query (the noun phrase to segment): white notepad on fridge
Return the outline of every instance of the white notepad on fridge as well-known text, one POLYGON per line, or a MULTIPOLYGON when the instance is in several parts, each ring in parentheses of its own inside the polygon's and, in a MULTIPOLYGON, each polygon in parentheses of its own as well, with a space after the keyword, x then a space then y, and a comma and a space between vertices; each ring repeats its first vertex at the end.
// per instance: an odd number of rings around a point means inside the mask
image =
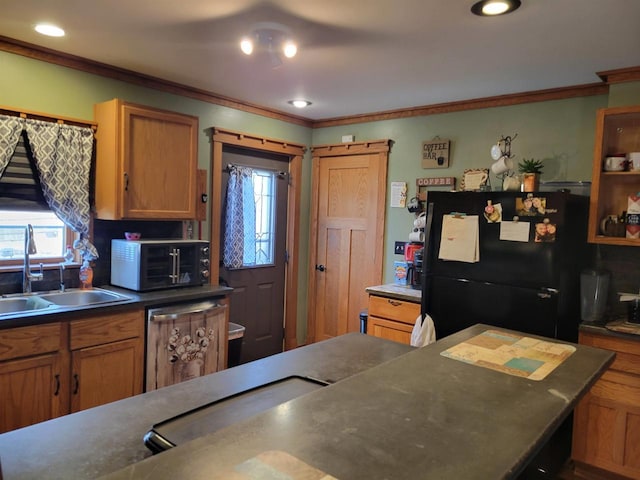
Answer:
POLYGON ((479 217, 476 215, 467 215, 452 214, 443 216, 441 239, 438 259, 472 263, 479 262, 479 217))

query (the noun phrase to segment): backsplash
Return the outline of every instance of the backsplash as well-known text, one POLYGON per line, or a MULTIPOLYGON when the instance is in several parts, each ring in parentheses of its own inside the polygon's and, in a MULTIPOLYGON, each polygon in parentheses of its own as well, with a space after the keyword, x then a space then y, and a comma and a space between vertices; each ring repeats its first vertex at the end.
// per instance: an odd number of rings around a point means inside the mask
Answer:
MULTIPOLYGON (((95 220, 93 226, 93 234, 94 242, 99 254, 99 258, 93 262, 94 277, 93 286, 109 285, 110 281, 111 239, 116 238, 124 238, 124 232, 131 231, 140 232, 143 239, 161 239, 182 238, 182 221, 117 221, 95 220)), ((0 294, 22 293, 22 271, 0 273, 0 294)), ((33 291, 41 291, 56 290, 60 288, 60 269, 44 270, 44 277, 42 281, 34 282, 32 286, 33 291)), ((66 288, 79 288, 78 267, 74 266, 65 269, 63 273, 66 288)), ((32 270, 38 270, 33 265, 32 270)))

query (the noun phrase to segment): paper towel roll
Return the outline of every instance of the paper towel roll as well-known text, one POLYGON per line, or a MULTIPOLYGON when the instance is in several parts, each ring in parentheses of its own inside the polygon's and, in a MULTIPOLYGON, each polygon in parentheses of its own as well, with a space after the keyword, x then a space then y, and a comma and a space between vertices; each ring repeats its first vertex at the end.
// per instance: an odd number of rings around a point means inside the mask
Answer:
POLYGON ((414 242, 423 242, 424 240, 424 232, 420 231, 414 231, 409 234, 409 241, 414 242))

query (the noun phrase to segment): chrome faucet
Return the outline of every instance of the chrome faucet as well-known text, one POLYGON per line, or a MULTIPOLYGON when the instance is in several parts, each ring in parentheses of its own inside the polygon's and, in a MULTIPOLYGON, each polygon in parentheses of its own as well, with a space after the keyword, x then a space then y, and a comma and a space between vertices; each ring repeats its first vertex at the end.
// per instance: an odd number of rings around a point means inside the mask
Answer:
POLYGON ((65 267, 64 263, 60 263, 59 267, 60 269, 60 292, 65 292, 65 288, 64 275, 65 267))
POLYGON ((25 230, 24 266, 23 271, 23 293, 31 293, 31 281, 39 281, 43 279, 43 266, 41 262, 40 266, 40 273, 33 273, 30 268, 30 260, 29 255, 37 253, 37 250, 34 238, 32 225, 28 224, 25 230))

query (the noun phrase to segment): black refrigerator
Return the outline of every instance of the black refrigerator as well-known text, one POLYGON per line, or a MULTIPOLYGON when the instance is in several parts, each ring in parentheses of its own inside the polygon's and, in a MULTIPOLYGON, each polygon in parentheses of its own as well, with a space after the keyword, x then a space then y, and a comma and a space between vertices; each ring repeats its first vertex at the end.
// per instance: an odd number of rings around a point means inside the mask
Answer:
MULTIPOLYGON (((577 343, 580 315, 580 271, 593 263, 592 249, 586 242, 589 198, 562 192, 535 192, 531 196, 537 199, 538 209, 529 209, 530 200, 525 192, 428 192, 426 205, 427 213, 422 278, 422 314, 428 313, 434 321, 437 340, 474 324, 481 323, 577 343), (453 215, 478 215, 478 261, 473 263, 439 259, 444 217, 453 215), (530 222, 527 241, 501 240, 501 222, 491 222, 484 215, 489 201, 493 207, 501 206, 501 221, 530 222), (536 235, 538 224, 545 225, 547 232, 554 231, 552 236, 536 235)), ((570 456, 573 416, 569 416, 557 429, 518 479, 523 480, 552 480, 570 456)))
POLYGON ((442 338, 477 323, 483 323, 547 337, 577 342, 580 317, 580 271, 592 263, 591 247, 587 243, 588 197, 562 192, 537 192, 530 194, 515 192, 428 192, 426 204, 428 212, 422 281, 422 312, 430 315, 434 321, 437 338, 442 338), (452 215, 478 216, 478 262, 470 263, 439 258, 444 217, 452 215), (529 222, 528 238, 515 241, 501 239, 501 222, 514 222, 529 222), (501 209, 501 221, 497 221, 484 210, 501 209), (542 227, 553 235, 541 234, 537 228, 542 227))

